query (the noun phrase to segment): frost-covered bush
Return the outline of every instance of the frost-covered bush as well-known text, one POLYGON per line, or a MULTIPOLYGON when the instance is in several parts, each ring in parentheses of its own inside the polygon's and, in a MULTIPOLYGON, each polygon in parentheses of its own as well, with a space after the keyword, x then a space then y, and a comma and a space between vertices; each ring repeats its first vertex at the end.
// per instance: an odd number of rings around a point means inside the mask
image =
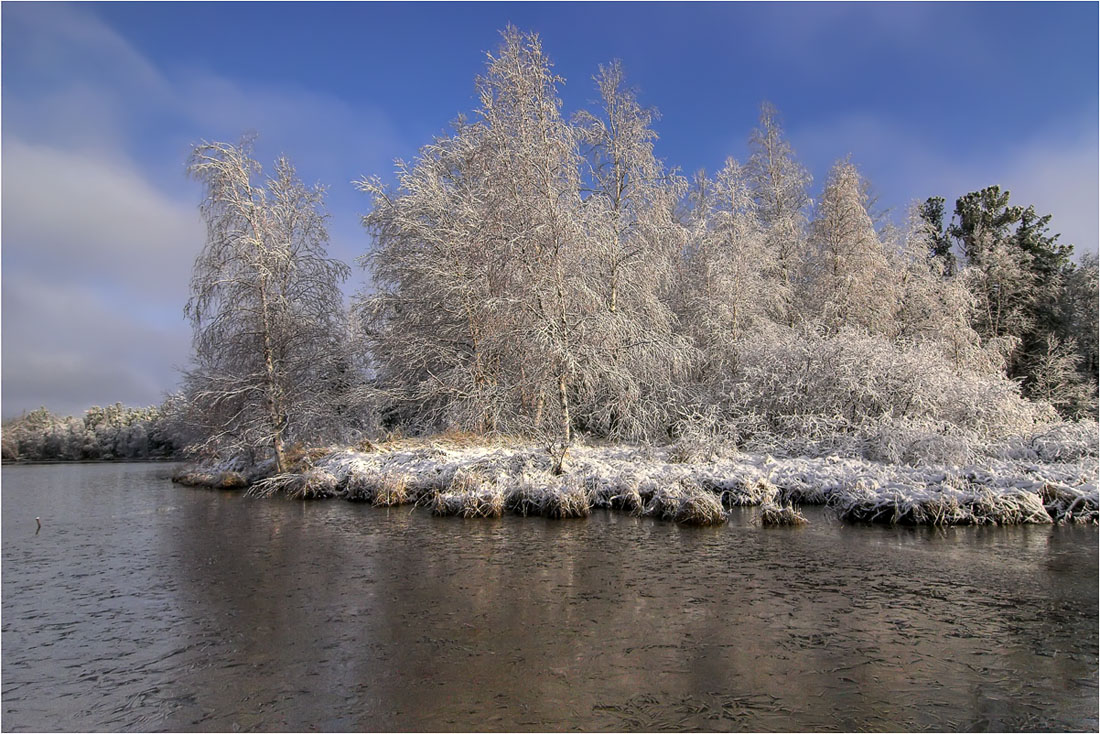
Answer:
POLYGON ((850 326, 831 333, 807 325, 796 329, 768 329, 738 343, 738 367, 718 397, 724 413, 735 425, 742 415, 750 418, 740 430, 742 446, 761 448, 769 444, 816 453, 861 450, 844 439, 843 435, 862 431, 862 440, 881 444, 869 450, 891 460, 922 461, 925 454, 948 461, 967 458, 964 447, 951 436, 965 437, 969 433, 992 437, 1031 430, 1037 423, 1055 418, 1051 407, 1021 398, 1017 384, 996 373, 981 373, 953 365, 936 345, 928 344, 901 344, 850 326), (900 424, 909 435, 897 440, 887 435, 900 424))
POLYGON ((679 420, 674 428, 675 440, 669 450, 669 460, 676 463, 694 463, 702 461, 714 461, 736 450, 736 435, 733 430, 734 426, 728 422, 724 422, 713 405, 679 420))
POLYGON ((971 444, 976 438, 973 433, 962 431, 949 424, 939 423, 886 420, 865 430, 859 438, 862 456, 870 460, 894 464, 905 464, 913 466, 930 465, 963 465, 971 462, 975 456, 971 444))
POLYGON ((1100 436, 1098 432, 1100 428, 1096 422, 1086 420, 1078 422, 1065 422, 1040 424, 1025 432, 993 438, 975 438, 972 445, 975 456, 1008 461, 1023 461, 1053 463, 1071 463, 1091 458, 1095 459, 1100 453, 1100 436))
POLYGON ((1048 462, 1060 462, 1073 461, 1085 457, 1096 457, 1100 451, 1100 435, 1098 435, 1098 424, 1094 421, 1083 421, 1076 423, 1060 423, 1045 427, 1031 436, 1030 445, 1040 460, 1048 462))

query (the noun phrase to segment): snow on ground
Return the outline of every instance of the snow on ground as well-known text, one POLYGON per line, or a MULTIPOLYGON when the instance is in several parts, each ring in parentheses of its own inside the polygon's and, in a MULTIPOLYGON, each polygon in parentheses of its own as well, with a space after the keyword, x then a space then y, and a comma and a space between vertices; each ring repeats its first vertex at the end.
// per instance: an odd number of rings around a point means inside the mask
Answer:
POLYGON ((337 449, 315 450, 297 460, 294 472, 272 476, 272 463, 252 468, 232 463, 187 469, 176 478, 184 484, 230 488, 250 486, 250 494, 265 496, 281 492, 296 498, 340 497, 382 505, 421 504, 438 513, 490 518, 506 512, 562 518, 587 516, 591 509, 608 508, 680 522, 707 524, 725 521, 724 509, 743 505, 828 504, 843 520, 935 525, 1098 522, 1097 443, 1079 430, 1064 435, 1048 432, 985 447, 971 464, 914 466, 874 461, 858 456, 779 456, 730 452, 688 462, 680 446, 578 445, 569 450, 563 476, 552 475, 550 455, 539 445, 499 441, 480 444, 442 439, 409 439, 368 446, 369 450, 337 449))

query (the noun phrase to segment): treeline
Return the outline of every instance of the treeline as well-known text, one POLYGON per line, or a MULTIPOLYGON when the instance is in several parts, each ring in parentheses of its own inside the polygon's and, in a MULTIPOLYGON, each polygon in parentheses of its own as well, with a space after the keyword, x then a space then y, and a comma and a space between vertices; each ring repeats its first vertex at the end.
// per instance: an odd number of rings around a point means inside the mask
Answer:
POLYGON ((653 111, 640 106, 618 63, 600 69, 595 79, 601 107, 565 118, 556 92, 560 83, 537 38, 509 29, 477 84, 481 105, 473 117, 424 148, 413 163, 399 165, 396 190, 372 178, 359 183, 373 200, 364 222, 375 244, 365 259, 376 289, 358 303, 375 377, 396 402, 386 419, 427 432, 455 425, 469 430, 551 435, 568 445, 573 429, 613 438, 656 438, 674 433, 692 416, 732 435, 834 431, 892 420, 976 432, 1008 430, 1051 417, 1051 404, 1069 418, 1096 414, 1096 260, 1077 267, 1049 229, 1050 217, 1014 205, 995 187, 960 198, 952 222, 945 222, 941 198, 914 207, 904 227, 874 223, 865 181, 850 160, 838 160, 812 204, 809 175, 784 136, 774 109, 765 104, 744 164, 730 158, 714 176, 681 177, 654 156, 653 111))
POLYGON ((86 411, 83 417, 64 417, 53 414, 43 407, 4 423, 2 435, 2 458, 4 462, 25 461, 66 461, 131 460, 181 458, 186 445, 195 439, 180 421, 179 399, 170 399, 160 406, 129 408, 118 403, 105 407, 93 406, 86 411))
POLYGON ((509 28, 476 84, 480 106, 407 162, 398 162, 395 188, 371 177, 356 183, 371 198, 364 224, 373 246, 361 259, 372 283, 345 312, 340 289, 348 266, 328 257, 323 188, 305 186, 285 158, 265 178, 248 142, 196 145, 187 169, 203 186, 207 241, 196 262, 187 314, 194 328, 195 363, 184 379, 184 417, 200 455, 273 455, 278 469, 286 468, 289 445, 344 441, 385 431, 505 433, 542 439, 560 461, 578 433, 607 439, 663 441, 690 434, 757 446, 802 437, 827 451, 830 435, 911 436, 915 445, 943 436, 990 437, 1059 419, 1097 416, 1097 261, 1089 256, 1076 266, 1050 229, 1050 217, 1011 203, 996 186, 961 197, 949 219, 941 197, 913 205, 900 227, 873 215, 866 182, 849 159, 838 160, 813 200, 810 176, 785 137, 775 110, 765 103, 745 162, 728 159, 717 172, 684 177, 654 155, 656 111, 641 106, 618 63, 600 68, 595 80, 600 105, 566 118, 557 94, 561 84, 537 37, 509 28))

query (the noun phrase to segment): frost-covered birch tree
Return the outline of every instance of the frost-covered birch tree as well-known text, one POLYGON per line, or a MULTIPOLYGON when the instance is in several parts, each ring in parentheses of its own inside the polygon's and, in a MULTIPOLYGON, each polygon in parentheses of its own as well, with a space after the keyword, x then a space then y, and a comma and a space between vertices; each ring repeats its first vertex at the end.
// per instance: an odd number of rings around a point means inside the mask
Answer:
POLYGON ((744 170, 734 159, 730 158, 712 182, 701 175, 696 181, 687 255, 688 277, 684 285, 684 320, 704 358, 706 379, 728 377, 735 368, 736 358, 733 348, 737 340, 769 321, 784 321, 787 305, 780 285, 782 281, 777 251, 769 247, 744 170))
POLYGON ((204 428, 206 449, 273 453, 279 471, 286 468, 286 448, 288 440, 315 437, 316 432, 330 426, 333 370, 338 366, 343 341, 341 281, 349 275, 347 266, 326 256, 327 237, 322 188, 304 186, 287 160, 281 157, 265 183, 260 166, 251 156, 251 140, 235 144, 203 142, 195 147, 188 162, 188 173, 203 185, 204 195, 200 209, 206 224, 206 242, 195 263, 191 286, 192 295, 184 311, 194 327, 195 367, 186 375, 185 384, 195 421, 204 428))
POLYGON ((1049 334, 1044 350, 1032 357, 1031 378, 1028 388, 1028 396, 1033 399, 1048 402, 1056 408, 1061 414, 1077 418, 1083 418, 1096 413, 1096 386, 1092 380, 1083 380, 1079 372, 1081 358, 1076 341, 1072 338, 1063 341, 1049 334))
POLYGON ((778 279, 774 286, 778 297, 786 304, 784 322, 792 324, 798 320, 798 306, 796 302, 797 279, 806 253, 806 209, 811 200, 807 191, 812 179, 808 171, 799 163, 789 142, 784 136, 777 110, 769 102, 761 105, 759 125, 752 133, 750 140, 751 155, 746 165, 748 180, 757 204, 757 212, 764 227, 767 246, 775 252, 778 270, 778 279))
MULTIPOLYGON (((454 428, 542 437, 553 448, 557 470, 577 431, 615 438, 649 438, 704 422, 729 436, 862 431, 888 418, 985 432, 1000 424, 1024 425, 1046 411, 1025 402, 1003 369, 1015 334, 1036 331, 1015 318, 1039 319, 1040 310, 1015 302, 1039 260, 1050 265, 1052 285, 1065 281, 1065 310, 1088 298, 1083 279, 1071 296, 1044 218, 1010 211, 1022 228, 998 232, 1000 198, 971 197, 958 223, 945 227, 941 200, 914 211, 904 231, 869 215, 868 186, 849 162, 832 169, 810 223, 809 173, 796 159, 771 105, 764 105, 744 168, 730 159, 712 180, 701 174, 690 187, 655 156, 655 112, 641 106, 617 63, 601 68, 595 79, 600 104, 566 123, 558 96, 561 83, 537 38, 509 27, 476 83, 479 105, 470 118, 422 149, 409 165, 398 161, 396 189, 370 178, 358 183, 372 200, 364 223, 374 242, 365 262, 374 286, 358 303, 376 383, 391 399, 390 420, 418 432, 454 428)), ((1043 358, 1050 380, 1035 387, 1048 395, 1072 361, 1065 355, 1080 331, 1066 316, 1043 358)))
POLYGON ((638 437, 654 434, 668 415, 678 385, 683 383, 691 355, 688 341, 678 334, 676 317, 669 303, 676 263, 682 250, 684 231, 676 216, 676 207, 687 185, 681 177, 667 170, 652 149, 657 136, 651 126, 658 113, 639 104, 635 91, 628 86, 620 62, 601 67, 595 79, 602 107, 595 113, 584 111, 574 117, 587 160, 585 216, 589 228, 581 274, 593 282, 587 287, 601 296, 592 314, 589 330, 596 340, 596 370, 590 381, 580 385, 581 410, 589 427, 606 435, 638 437))
POLYGON ((1035 294, 1030 287, 1032 279, 1029 267, 1030 257, 1012 246, 1009 241, 993 232, 979 229, 969 236, 970 243, 980 254, 980 258, 964 269, 963 273, 975 298, 972 323, 985 340, 1006 340, 1018 345, 1021 335, 1033 325, 1031 313, 1035 294))
POLYGON ((557 88, 562 80, 554 73, 537 37, 506 29, 498 55, 489 55, 486 72, 476 80, 480 105, 472 123, 459 125, 455 135, 426 148, 412 167, 399 164, 400 189, 389 193, 377 180, 360 183, 374 201, 365 223, 375 239, 375 251, 365 260, 381 290, 364 301, 376 350, 373 360, 411 396, 429 400, 436 428, 440 421, 474 430, 505 430, 544 435, 556 442, 559 458, 572 439, 578 391, 598 368, 585 335, 600 298, 586 269, 590 230, 580 194, 580 155, 574 131, 562 117, 557 88))
POLYGON ((491 241, 484 127, 457 121, 452 137, 442 137, 422 149, 414 163, 397 162, 398 188, 391 192, 377 178, 358 181, 359 188, 371 196, 371 210, 363 221, 375 245, 361 261, 371 271, 375 292, 359 300, 369 351, 376 375, 397 407, 397 417, 409 425, 426 430, 451 426, 479 432, 496 431, 506 418, 510 398, 501 373, 500 314, 504 309, 504 263, 497 260, 491 241))
POLYGON ((821 201, 816 208, 811 237, 814 248, 806 263, 807 294, 810 298, 806 308, 815 310, 828 328, 837 329, 845 325, 857 325, 874 332, 883 333, 889 330, 893 307, 885 250, 867 212, 865 190, 856 167, 843 160, 835 165, 829 174, 821 201))
POLYGON ((597 368, 596 362, 585 356, 587 322, 600 298, 584 271, 588 238, 580 196, 580 157, 576 135, 562 116, 557 87, 564 81, 554 73, 537 35, 526 35, 511 27, 502 33, 502 44, 496 58, 490 55, 487 72, 476 81, 481 104, 477 114, 485 130, 492 235, 489 243, 498 262, 505 265, 505 288, 510 302, 505 324, 512 348, 508 356, 531 429, 546 436, 556 445, 557 469, 573 437, 577 388, 589 379, 588 372, 597 368))

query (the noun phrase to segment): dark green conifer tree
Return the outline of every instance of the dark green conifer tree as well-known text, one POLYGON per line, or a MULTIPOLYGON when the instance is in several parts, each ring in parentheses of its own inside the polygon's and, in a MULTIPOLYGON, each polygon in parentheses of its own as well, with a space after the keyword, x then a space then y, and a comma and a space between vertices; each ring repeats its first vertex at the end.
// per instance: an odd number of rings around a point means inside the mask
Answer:
MULTIPOLYGON (((963 263, 977 270, 976 287, 985 291, 975 293, 979 303, 995 301, 1000 308, 997 319, 988 318, 990 311, 976 313, 972 324, 984 339, 1010 337, 1018 341, 1007 362, 1007 375, 1021 380, 1026 394, 1049 391, 1050 376, 1042 373, 1052 363, 1052 354, 1078 353, 1077 377, 1086 384, 1095 381, 1095 342, 1080 327, 1097 321, 1095 309, 1089 312, 1090 300, 1079 293, 1088 290, 1080 285, 1088 279, 1074 276, 1076 267, 1071 260, 1073 245, 1058 244, 1059 235, 1050 231, 1051 215, 1039 215, 1033 206, 1010 205, 1010 191, 1002 191, 999 186, 991 186, 957 198, 953 221, 943 230, 943 198, 930 197, 920 209, 920 215, 935 232, 943 231, 943 239, 934 238, 931 250, 934 257, 950 256, 952 243, 960 250, 963 263), (1067 287, 1076 290, 1072 296, 1067 294, 1067 287), (1007 318, 1004 309, 1013 312, 1007 318)), ((1080 414, 1079 406, 1069 412, 1080 414)))
POLYGON ((941 262, 945 275, 950 276, 956 272, 956 261, 953 249, 953 243, 944 226, 944 209, 945 199, 941 197, 931 197, 919 206, 919 214, 921 218, 929 227, 931 236, 930 257, 937 259, 941 262))

